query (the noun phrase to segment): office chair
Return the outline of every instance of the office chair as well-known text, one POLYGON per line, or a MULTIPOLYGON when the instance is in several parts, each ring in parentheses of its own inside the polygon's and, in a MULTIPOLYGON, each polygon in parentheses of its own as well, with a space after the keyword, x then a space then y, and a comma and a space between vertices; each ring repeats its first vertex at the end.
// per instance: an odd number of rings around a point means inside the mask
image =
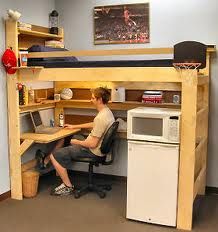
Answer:
POLYGON ((78 198, 83 195, 91 191, 91 192, 95 192, 100 196, 98 197, 103 198, 107 195, 106 194, 105 190, 110 191, 111 189, 111 185, 96 185, 93 181, 93 167, 95 166, 99 167, 99 164, 106 165, 110 165, 112 164, 114 160, 115 152, 113 152, 114 148, 114 142, 116 133, 118 128, 119 122, 115 121, 109 128, 105 134, 100 148, 101 152, 106 155, 102 158, 97 156, 92 158, 77 157, 72 161, 87 163, 89 163, 88 178, 88 185, 85 186, 77 190, 75 190, 74 195, 75 198, 78 198), (106 159, 109 154, 111 155, 110 159, 108 162, 106 159))

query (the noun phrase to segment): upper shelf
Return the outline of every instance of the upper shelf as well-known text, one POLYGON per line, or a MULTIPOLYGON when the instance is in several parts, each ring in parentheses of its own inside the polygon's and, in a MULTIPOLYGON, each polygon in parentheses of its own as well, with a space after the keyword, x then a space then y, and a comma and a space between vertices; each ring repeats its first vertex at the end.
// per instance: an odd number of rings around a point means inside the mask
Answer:
MULTIPOLYGON (((134 101, 127 101, 123 102, 109 102, 108 105, 111 110, 124 110, 124 111, 132 109, 138 107, 144 106, 151 107, 155 107, 174 108, 180 108, 181 106, 180 104, 168 103, 145 103, 134 101)), ((74 108, 79 109, 77 108, 84 109, 95 109, 95 107, 91 104, 90 100, 62 100, 56 103, 56 107, 65 108, 74 108)))
POLYGON ((37 31, 31 30, 19 29, 18 27, 18 33, 21 35, 28 35, 38 37, 44 38, 57 39, 61 39, 64 38, 60 35, 53 34, 37 31))

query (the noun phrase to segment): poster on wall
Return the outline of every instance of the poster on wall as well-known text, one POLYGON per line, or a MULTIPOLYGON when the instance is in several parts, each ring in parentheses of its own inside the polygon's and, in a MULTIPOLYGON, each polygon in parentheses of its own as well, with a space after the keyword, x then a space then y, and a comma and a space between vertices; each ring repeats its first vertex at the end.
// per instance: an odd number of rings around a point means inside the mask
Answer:
POLYGON ((107 6, 100 6, 94 7, 94 44, 98 45, 99 44, 122 44, 145 43, 150 43, 149 22, 149 3, 143 3, 141 4, 131 4, 107 6))

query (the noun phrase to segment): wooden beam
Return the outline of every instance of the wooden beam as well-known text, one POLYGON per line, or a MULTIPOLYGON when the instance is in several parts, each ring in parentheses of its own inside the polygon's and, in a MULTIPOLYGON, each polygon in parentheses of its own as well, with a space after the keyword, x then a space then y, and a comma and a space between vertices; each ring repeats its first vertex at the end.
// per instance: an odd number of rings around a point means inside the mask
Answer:
POLYGON ((194 177, 195 155, 196 132, 197 102, 197 73, 192 76, 185 76, 186 72, 183 72, 182 75, 183 80, 182 87, 182 105, 181 109, 182 113, 181 126, 180 154, 179 177, 178 202, 177 227, 179 229, 192 230, 192 222, 193 200, 193 191, 194 177))
POLYGON ((205 155, 207 152, 207 142, 208 138, 207 137, 203 137, 205 138, 202 138, 200 142, 196 148, 195 155, 195 175, 194 173, 195 178, 195 180, 198 175, 200 170, 201 170, 202 166, 206 165, 205 164, 204 159, 205 155))
POLYGON ((33 72, 30 70, 22 70, 24 69, 19 70, 19 82, 31 81, 29 82, 36 81, 83 81, 106 82, 111 81, 116 82, 120 82, 124 81, 131 82, 161 82, 166 83, 170 82, 174 83, 178 83, 183 81, 181 77, 178 73, 175 68, 171 67, 111 67, 103 68, 97 67, 99 68, 82 68, 84 69, 76 68, 47 68, 33 72))
MULTIPOLYGON (((22 195, 22 187, 21 166, 21 159, 19 151, 20 151, 20 136, 19 113, 19 105, 18 92, 16 88, 16 83, 18 82, 17 78, 17 74, 11 75, 7 74, 7 81, 8 103, 8 136, 9 150, 10 170, 11 192, 11 196, 13 199, 17 199, 21 200, 23 196, 22 195)), ((17 26, 17 22, 10 21, 6 21, 6 48, 11 47, 15 53, 17 58, 18 52, 18 39, 17 26)))
POLYGON ((209 76, 199 75, 198 78, 198 85, 200 86, 201 85, 205 85, 209 83, 209 76))
POLYGON ((30 146, 34 143, 34 140, 25 139, 20 146, 20 152, 19 153, 21 157, 25 152, 26 151, 28 150, 30 146))
POLYGON ((124 49, 104 50, 88 50, 76 51, 48 52, 38 52, 30 53, 28 54, 28 58, 32 58, 51 57, 60 57, 79 56, 102 56, 121 55, 141 55, 160 54, 172 54, 173 52, 173 48, 141 48, 139 49, 124 49))
POLYGON ((174 83, 148 82, 101 82, 102 83, 86 81, 84 82, 77 81, 79 82, 72 82, 68 81, 68 82, 61 81, 59 82, 55 82, 55 91, 58 92, 64 88, 74 88, 87 89, 96 88, 100 86, 104 87, 106 86, 110 89, 123 86, 126 90, 155 90, 174 91, 181 91, 181 83, 174 83))
MULTIPOLYGON (((208 124, 209 106, 209 84, 203 86, 203 106, 207 107, 207 110, 205 114, 205 120, 203 121, 204 125, 203 130, 203 135, 208 138, 208 124)), ((205 172, 205 176, 202 181, 203 183, 199 188, 198 194, 199 193, 201 195, 205 195, 206 183, 206 174, 205 172)), ((207 166, 207 156, 208 140, 205 146, 205 150, 202 157, 204 165, 207 166)))
MULTIPOLYGON (((122 55, 137 55, 164 54, 173 54, 173 48, 140 48, 138 49, 123 49, 103 50, 88 50, 74 51, 54 52, 39 52, 29 53, 28 56, 30 58, 52 57, 60 57, 79 56, 103 56, 122 55)), ((216 50, 213 48, 208 48, 207 52, 213 52, 216 50)))
POLYGON ((193 193, 194 191, 193 198, 193 202, 196 197, 202 185, 204 185, 205 177, 206 179, 206 165, 204 165, 201 170, 194 184, 194 189, 193 193))

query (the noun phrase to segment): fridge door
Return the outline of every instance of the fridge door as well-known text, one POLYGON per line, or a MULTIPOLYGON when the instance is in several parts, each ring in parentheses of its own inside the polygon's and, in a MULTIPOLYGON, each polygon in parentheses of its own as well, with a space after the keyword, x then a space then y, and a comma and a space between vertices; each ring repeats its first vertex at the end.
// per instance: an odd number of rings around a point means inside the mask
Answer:
POLYGON ((177 202, 178 169, 179 157, 179 146, 167 144, 153 143, 134 141, 128 141, 128 165, 127 188, 127 218, 146 222, 170 226, 176 226, 177 202))

